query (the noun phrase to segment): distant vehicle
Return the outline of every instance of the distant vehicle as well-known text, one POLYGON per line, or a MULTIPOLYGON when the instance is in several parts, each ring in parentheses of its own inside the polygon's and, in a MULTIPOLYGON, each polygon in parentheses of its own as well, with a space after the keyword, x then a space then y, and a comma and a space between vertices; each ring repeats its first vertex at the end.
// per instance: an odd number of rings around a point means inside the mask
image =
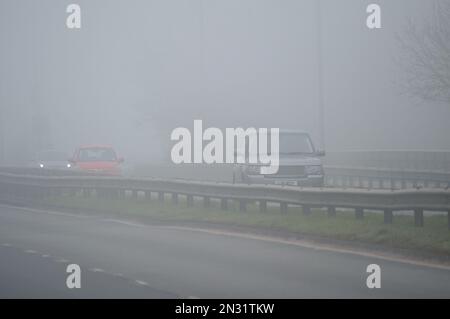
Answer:
POLYGON ((238 164, 234 166, 233 175, 233 182, 238 182, 252 184, 273 184, 312 187, 322 187, 324 184, 324 172, 321 157, 325 155, 325 151, 316 150, 310 137, 307 133, 295 130, 280 130, 279 141, 279 169, 276 174, 266 175, 260 173, 261 165, 247 164, 238 164))
POLYGON ((45 150, 37 153, 31 165, 33 167, 39 168, 58 169, 68 169, 72 167, 71 163, 67 159, 67 155, 65 152, 54 150, 45 150))
POLYGON ((72 158, 69 160, 72 166, 78 169, 91 172, 109 175, 121 175, 121 170, 120 166, 124 161, 124 159, 117 157, 115 150, 111 146, 99 145, 88 145, 77 148, 72 158))

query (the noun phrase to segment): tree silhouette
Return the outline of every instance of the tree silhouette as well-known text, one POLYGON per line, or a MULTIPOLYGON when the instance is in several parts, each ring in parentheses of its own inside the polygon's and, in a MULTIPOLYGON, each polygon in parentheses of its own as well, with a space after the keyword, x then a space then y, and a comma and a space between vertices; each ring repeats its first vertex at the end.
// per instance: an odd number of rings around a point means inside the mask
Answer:
POLYGON ((399 61, 399 65, 403 71, 405 76, 401 86, 406 93, 412 96, 417 97, 423 100, 450 103, 450 1, 438 0, 434 5, 432 17, 431 21, 419 26, 411 21, 408 22, 405 32, 398 37, 399 42, 403 53, 399 61))

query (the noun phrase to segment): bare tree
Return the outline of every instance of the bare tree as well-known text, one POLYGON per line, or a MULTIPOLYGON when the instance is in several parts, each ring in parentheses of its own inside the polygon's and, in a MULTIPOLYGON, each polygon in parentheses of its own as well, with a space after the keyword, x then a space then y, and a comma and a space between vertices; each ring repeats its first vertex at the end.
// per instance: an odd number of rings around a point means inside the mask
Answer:
POLYGON ((420 26, 411 21, 407 25, 405 32, 397 37, 403 51, 399 64, 404 73, 405 77, 402 81, 402 87, 406 93, 424 100, 450 103, 450 1, 446 0, 437 0, 433 9, 432 20, 420 26))

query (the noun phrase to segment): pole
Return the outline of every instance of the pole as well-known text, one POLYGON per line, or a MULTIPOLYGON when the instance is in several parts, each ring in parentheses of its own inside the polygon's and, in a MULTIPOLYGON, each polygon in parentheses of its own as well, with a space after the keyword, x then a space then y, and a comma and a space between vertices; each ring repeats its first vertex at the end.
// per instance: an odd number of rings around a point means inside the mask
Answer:
POLYGON ((315 0, 316 4, 316 18, 317 28, 316 26, 317 34, 317 42, 318 76, 318 97, 319 137, 319 144, 322 150, 325 150, 325 138, 324 107, 323 84, 323 66, 322 33, 322 9, 321 0, 315 0))
POLYGON ((4 148, 5 140, 4 135, 5 131, 4 126, 4 121, 3 117, 4 113, 3 110, 0 109, 0 165, 3 165, 4 163, 4 148))

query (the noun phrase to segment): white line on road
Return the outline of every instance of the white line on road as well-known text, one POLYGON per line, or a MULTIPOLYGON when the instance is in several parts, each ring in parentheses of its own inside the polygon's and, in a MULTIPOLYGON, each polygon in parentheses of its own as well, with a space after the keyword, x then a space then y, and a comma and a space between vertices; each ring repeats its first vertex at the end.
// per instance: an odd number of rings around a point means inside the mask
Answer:
POLYGON ((62 216, 78 218, 83 219, 87 219, 92 218, 94 217, 79 214, 75 214, 63 212, 55 211, 50 211, 32 208, 24 207, 20 207, 9 205, 4 204, 0 204, 0 207, 3 207, 13 209, 24 212, 24 211, 36 213, 46 214, 62 216))
POLYGON ((103 219, 103 221, 111 222, 120 224, 135 227, 145 228, 149 225, 140 224, 126 221, 114 219, 103 219))
POLYGON ((98 272, 102 273, 106 272, 102 269, 98 268, 89 268, 91 269, 87 269, 92 272, 98 272))
POLYGON ((149 286, 149 284, 147 282, 139 280, 135 280, 135 283, 141 286, 149 286))
POLYGON ((62 258, 55 259, 55 262, 60 263, 67 263, 70 261, 68 260, 63 258, 62 258))

